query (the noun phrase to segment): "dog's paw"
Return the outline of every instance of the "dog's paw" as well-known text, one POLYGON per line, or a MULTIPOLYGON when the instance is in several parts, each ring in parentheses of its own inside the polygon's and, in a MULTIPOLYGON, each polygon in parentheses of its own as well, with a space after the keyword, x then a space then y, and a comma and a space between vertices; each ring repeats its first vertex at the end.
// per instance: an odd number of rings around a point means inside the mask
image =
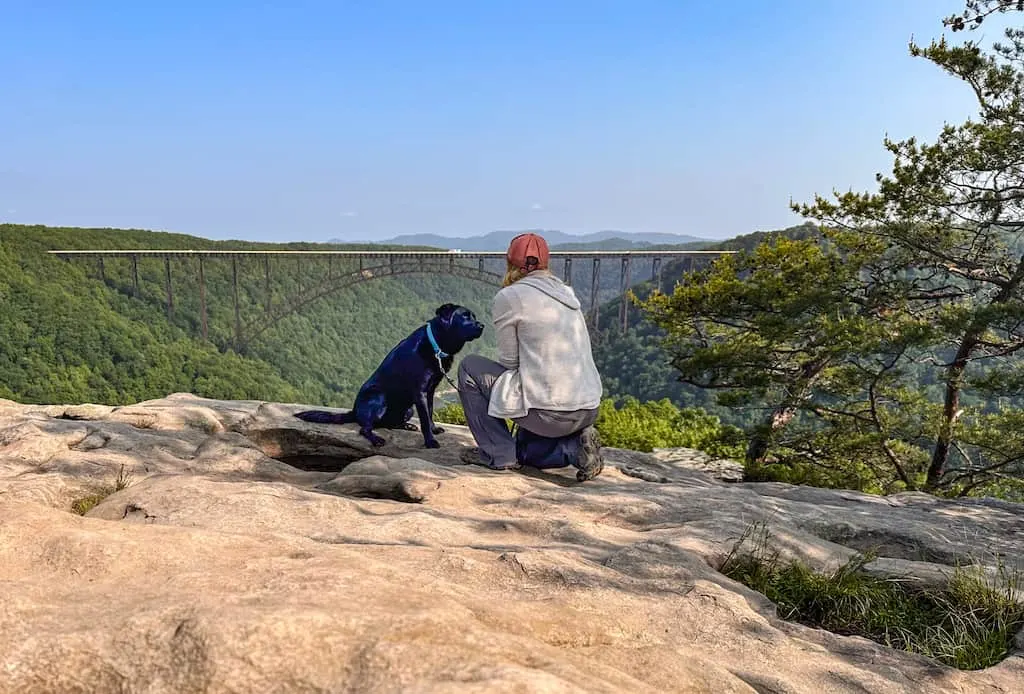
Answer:
POLYGON ((435 425, 432 429, 432 433, 436 435, 440 434, 445 432, 445 429, 443 427, 435 425))
POLYGON ((381 447, 385 445, 386 441, 384 438, 375 435, 369 438, 371 444, 375 447, 381 447))
POLYGON ((435 440, 431 439, 432 440, 425 441, 425 447, 433 449, 439 448, 441 447, 439 442, 435 440))
POLYGON ((401 428, 408 431, 419 431, 419 428, 416 424, 409 422, 403 424, 401 428))

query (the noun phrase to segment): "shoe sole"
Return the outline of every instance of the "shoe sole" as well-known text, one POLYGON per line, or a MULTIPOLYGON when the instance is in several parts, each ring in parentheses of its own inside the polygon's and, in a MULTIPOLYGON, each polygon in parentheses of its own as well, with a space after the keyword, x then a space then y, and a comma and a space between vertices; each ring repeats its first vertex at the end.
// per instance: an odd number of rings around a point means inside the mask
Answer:
POLYGON ((604 464, 599 433, 593 427, 589 427, 583 432, 580 443, 581 447, 579 458, 579 468, 576 474, 577 480, 581 482, 591 480, 600 475, 603 470, 604 464))

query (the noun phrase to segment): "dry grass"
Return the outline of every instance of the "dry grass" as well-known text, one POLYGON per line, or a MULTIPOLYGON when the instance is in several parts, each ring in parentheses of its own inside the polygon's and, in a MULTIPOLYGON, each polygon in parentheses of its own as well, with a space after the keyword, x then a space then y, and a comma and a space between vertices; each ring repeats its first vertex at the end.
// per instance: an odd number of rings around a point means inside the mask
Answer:
POLYGON ((125 472, 124 464, 122 465, 117 476, 112 485, 104 485, 98 488, 90 494, 73 501, 71 507, 73 512, 79 515, 84 515, 107 497, 116 492, 126 488, 132 483, 131 474, 125 472))
POLYGON ((917 587, 895 578, 870 576, 861 569, 874 558, 861 553, 832 573, 821 575, 800 562, 781 562, 778 553, 768 550, 768 530, 753 525, 737 542, 721 568, 722 573, 765 595, 776 605, 780 618, 845 635, 859 635, 896 649, 918 653, 963 670, 977 670, 997 664, 1011 652, 1015 635, 1024 627, 1024 607, 1019 600, 1024 583, 1020 572, 1000 565, 994 577, 988 577, 980 566, 956 567, 947 586, 941 590, 917 587), (754 550, 741 554, 740 549, 750 539, 754 550))

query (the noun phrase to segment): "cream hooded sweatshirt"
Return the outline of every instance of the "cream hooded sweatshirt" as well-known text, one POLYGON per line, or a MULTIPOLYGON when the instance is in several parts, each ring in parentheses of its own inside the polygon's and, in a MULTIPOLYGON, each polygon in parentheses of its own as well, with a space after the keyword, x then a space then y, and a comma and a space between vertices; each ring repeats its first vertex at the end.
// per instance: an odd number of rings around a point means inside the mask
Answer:
POLYGON ((488 412, 490 416, 514 419, 526 416, 530 409, 569 411, 598 408, 602 394, 602 383, 593 359, 588 331, 581 305, 573 290, 548 271, 538 270, 498 292, 493 302, 492 315, 497 337, 498 362, 508 370, 498 378, 492 390, 488 412))

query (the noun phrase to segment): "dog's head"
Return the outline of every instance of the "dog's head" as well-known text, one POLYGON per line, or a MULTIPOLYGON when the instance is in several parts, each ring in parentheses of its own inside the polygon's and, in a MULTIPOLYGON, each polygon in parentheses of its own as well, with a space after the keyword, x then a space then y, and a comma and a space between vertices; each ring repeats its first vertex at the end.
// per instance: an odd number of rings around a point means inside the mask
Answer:
POLYGON ((479 321, 470 309, 456 304, 446 303, 436 309, 434 322, 438 330, 438 340, 455 349, 461 348, 465 343, 480 338, 485 326, 479 321))

